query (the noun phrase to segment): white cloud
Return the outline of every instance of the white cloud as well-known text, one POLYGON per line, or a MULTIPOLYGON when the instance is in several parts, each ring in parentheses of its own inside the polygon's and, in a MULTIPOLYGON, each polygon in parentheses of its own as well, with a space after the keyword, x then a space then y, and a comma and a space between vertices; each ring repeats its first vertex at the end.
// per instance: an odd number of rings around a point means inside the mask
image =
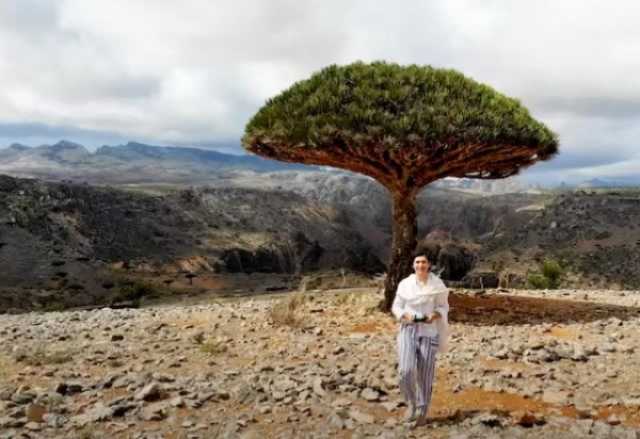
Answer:
MULTIPOLYGON (((175 2, 170 0, 141 1, 129 0, 6 0, 0 6, 0 124, 40 124, 73 128, 162 143, 238 139, 248 119, 268 98, 327 64, 378 59, 455 68, 520 100, 560 135, 562 154, 589 162, 589 156, 598 160, 601 148, 611 148, 622 162, 635 153, 640 117, 640 89, 635 78, 640 76, 640 3, 630 1, 606 2, 569 0, 528 2, 452 0, 430 2, 402 0, 391 2, 350 1, 232 0, 175 2)), ((630 167, 607 163, 606 172, 630 167)))

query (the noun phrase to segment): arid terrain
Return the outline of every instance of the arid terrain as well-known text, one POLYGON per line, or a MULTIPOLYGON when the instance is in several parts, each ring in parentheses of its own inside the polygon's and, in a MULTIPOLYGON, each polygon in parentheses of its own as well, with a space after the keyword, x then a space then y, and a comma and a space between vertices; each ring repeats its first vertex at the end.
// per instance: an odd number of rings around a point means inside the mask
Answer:
POLYGON ((484 438, 640 438, 640 348, 636 339, 640 326, 640 296, 638 291, 572 290, 537 291, 515 290, 456 290, 451 293, 452 348, 438 359, 437 379, 430 424, 413 430, 401 422, 404 409, 397 385, 395 346, 395 322, 375 308, 381 296, 376 288, 325 290, 314 289, 271 296, 232 299, 202 298, 197 302, 125 310, 101 309, 82 311, 4 315, 0 321, 0 437, 130 438, 395 437, 484 438))
POLYGON ((218 175, 208 186, 157 185, 140 182, 111 187, 0 176, 0 438, 162 438, 363 437, 518 438, 640 438, 640 352, 636 338, 640 327, 640 261, 638 257, 640 202, 637 189, 484 194, 459 188, 430 187, 420 194, 418 206, 419 239, 451 288, 453 334, 450 352, 440 355, 431 424, 414 430, 402 423, 404 408, 397 384, 395 344, 396 323, 378 309, 381 281, 390 245, 391 220, 388 193, 368 178, 325 172, 280 172, 259 174, 244 171, 218 175), (524 289, 548 258, 558 263, 557 289, 524 289))
MULTIPOLYGON (((379 185, 368 178, 325 172, 282 172, 266 174, 239 174, 210 186, 185 188, 137 185, 114 188, 65 182, 55 183, 0 175, 0 312, 105 305, 149 295, 136 286, 142 281, 162 296, 244 290, 259 292, 296 288, 303 274, 344 270, 369 275, 383 273, 391 244, 391 219, 388 193, 379 185)), ((639 287, 640 197, 637 190, 601 190, 486 195, 430 186, 418 199, 418 235, 443 278, 457 286, 525 288, 547 258, 558 262, 563 270, 558 285, 567 288, 635 289, 639 287)))

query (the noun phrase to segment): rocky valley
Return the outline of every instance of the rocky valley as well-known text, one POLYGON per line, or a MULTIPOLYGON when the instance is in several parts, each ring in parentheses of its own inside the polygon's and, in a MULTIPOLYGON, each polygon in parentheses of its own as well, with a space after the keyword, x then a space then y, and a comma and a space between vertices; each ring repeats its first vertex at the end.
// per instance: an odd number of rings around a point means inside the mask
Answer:
MULTIPOLYGON (((247 171, 212 179, 210 186, 163 186, 149 185, 93 186, 82 183, 56 182, 0 176, 0 262, 3 266, 0 287, 0 310, 50 309, 134 302, 149 295, 180 296, 207 293, 256 293, 297 288, 304 274, 331 272, 341 278, 343 286, 366 286, 374 275, 383 274, 391 242, 390 204, 387 192, 372 180, 351 174, 322 171, 286 171, 259 173, 247 171), (356 281, 348 285, 346 272, 356 281)), ((453 287, 527 287, 548 259, 560 265, 562 273, 557 287, 625 289, 639 287, 640 193, 634 189, 578 190, 554 192, 487 194, 435 185, 421 192, 418 202, 419 243, 428 249, 438 271, 453 287)))

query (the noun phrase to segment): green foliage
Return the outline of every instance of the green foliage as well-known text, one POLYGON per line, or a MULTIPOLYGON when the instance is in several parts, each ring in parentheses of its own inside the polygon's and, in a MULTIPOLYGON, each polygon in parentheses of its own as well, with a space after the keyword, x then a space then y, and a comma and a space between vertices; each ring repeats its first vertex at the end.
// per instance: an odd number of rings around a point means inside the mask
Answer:
POLYGON ((550 156, 557 151, 557 140, 555 134, 531 117, 527 109, 516 100, 502 95, 490 87, 475 81, 454 70, 413 65, 405 66, 383 62, 365 63, 358 62, 345 66, 332 65, 299 82, 266 103, 247 125, 243 143, 249 150, 256 139, 269 139, 271 143, 287 148, 308 147, 330 148, 342 144, 357 146, 384 145, 390 149, 412 146, 432 146, 444 143, 450 145, 478 144, 503 144, 538 147, 538 156, 550 156))
POLYGON ((528 276, 527 281, 527 287, 531 289, 548 289, 550 288, 549 284, 549 280, 541 274, 537 273, 533 273, 528 276))
POLYGON ((558 261, 550 259, 545 259, 543 263, 542 270, 542 274, 549 282, 550 288, 558 288, 563 271, 563 270, 558 261))
POLYGON ((540 273, 533 273, 528 276, 527 281, 527 287, 534 289, 555 289, 559 287, 564 271, 558 261, 551 259, 545 259, 542 264, 540 273))

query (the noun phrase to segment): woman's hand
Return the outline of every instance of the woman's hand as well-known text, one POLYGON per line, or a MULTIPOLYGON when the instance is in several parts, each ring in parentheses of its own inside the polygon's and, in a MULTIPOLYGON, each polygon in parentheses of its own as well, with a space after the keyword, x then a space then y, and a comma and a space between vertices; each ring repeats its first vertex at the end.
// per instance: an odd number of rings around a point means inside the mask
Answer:
MULTIPOLYGON (((414 315, 408 312, 406 312, 401 316, 400 321, 403 322, 414 322, 414 315)), ((434 322, 442 317, 440 313, 437 310, 433 315, 422 322, 426 323, 430 323, 434 322)))
POLYGON ((400 321, 403 322, 413 322, 413 316, 411 313, 405 312, 401 317, 400 321))

